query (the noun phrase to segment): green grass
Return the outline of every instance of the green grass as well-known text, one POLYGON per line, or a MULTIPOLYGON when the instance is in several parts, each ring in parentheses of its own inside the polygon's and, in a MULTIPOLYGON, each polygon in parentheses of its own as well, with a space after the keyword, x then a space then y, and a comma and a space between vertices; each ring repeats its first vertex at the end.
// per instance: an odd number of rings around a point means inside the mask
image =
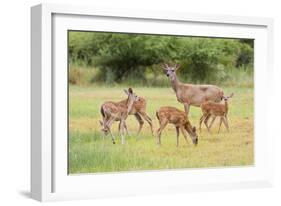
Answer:
MULTIPOLYGON (((193 145, 190 138, 187 144, 181 134, 180 139, 180 145, 178 149, 176 146, 176 134, 173 125, 168 125, 162 133, 162 144, 160 147, 156 145, 156 139, 151 134, 149 126, 146 122, 138 141, 135 137, 138 128, 138 124, 133 116, 129 116, 126 121, 128 128, 132 135, 131 137, 126 136, 126 144, 121 146, 120 137, 117 131, 117 122, 113 123, 112 130, 116 138, 116 144, 113 145, 109 136, 103 139, 100 129, 99 120, 101 119, 100 110, 100 105, 106 100, 118 101, 125 98, 123 91, 123 87, 106 87, 90 86, 86 87, 76 86, 70 86, 69 111, 69 127, 70 131, 69 142, 69 170, 70 174, 79 173, 108 172, 125 171, 188 168, 239 166, 251 165, 254 163, 253 124, 253 89, 244 87, 240 88, 236 87, 223 88, 226 94, 234 93, 234 97, 230 101, 229 119, 230 129, 228 133, 223 126, 220 134, 217 134, 218 126, 218 119, 214 124, 211 134, 208 134, 204 125, 201 134, 198 130, 199 142, 197 146, 193 145)), ((158 122, 155 116, 155 111, 162 106, 175 106, 183 111, 183 105, 177 102, 176 97, 171 88, 156 88, 134 87, 135 92, 139 95, 147 98, 147 112, 153 120, 154 130, 158 128, 158 122)), ((189 120, 198 128, 198 124, 201 113, 200 108, 191 107, 189 120)))

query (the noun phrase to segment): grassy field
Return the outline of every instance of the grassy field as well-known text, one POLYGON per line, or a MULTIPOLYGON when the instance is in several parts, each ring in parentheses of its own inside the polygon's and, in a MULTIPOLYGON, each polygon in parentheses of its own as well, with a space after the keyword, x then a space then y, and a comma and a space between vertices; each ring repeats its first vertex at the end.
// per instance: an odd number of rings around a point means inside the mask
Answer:
MULTIPOLYGON (((220 134, 217 134, 219 120, 217 119, 212 129, 212 133, 208 134, 207 130, 204 125, 202 132, 198 132, 199 138, 199 142, 197 146, 193 145, 191 139, 186 143, 182 135, 180 135, 180 146, 176 148, 176 133, 173 125, 168 125, 162 133, 162 144, 160 147, 156 145, 156 138, 152 136, 148 124, 145 123, 139 140, 136 140, 136 135, 138 124, 134 116, 129 116, 126 122, 131 133, 130 137, 126 136, 126 144, 121 146, 120 137, 117 131, 117 121, 113 125, 112 130, 116 138, 116 144, 113 145, 109 136, 103 140, 99 122, 97 122, 101 119, 100 106, 106 100, 118 101, 126 98, 122 87, 116 87, 112 88, 91 86, 86 87, 70 86, 69 93, 69 174, 82 173, 107 172, 164 169, 183 168, 219 167, 228 166, 239 166, 252 165, 254 161, 253 115, 254 111, 253 106, 253 88, 223 88, 226 94, 234 93, 234 97, 230 101, 229 120, 230 132, 227 132, 223 125, 220 134)), ((154 130, 158 129, 158 121, 155 115, 155 111, 162 106, 175 106, 183 111, 183 105, 177 102, 176 97, 171 88, 154 88, 136 87, 134 89, 136 94, 147 98, 147 112, 153 120, 154 130)), ((189 119, 197 128, 201 114, 201 108, 191 107, 189 119)))

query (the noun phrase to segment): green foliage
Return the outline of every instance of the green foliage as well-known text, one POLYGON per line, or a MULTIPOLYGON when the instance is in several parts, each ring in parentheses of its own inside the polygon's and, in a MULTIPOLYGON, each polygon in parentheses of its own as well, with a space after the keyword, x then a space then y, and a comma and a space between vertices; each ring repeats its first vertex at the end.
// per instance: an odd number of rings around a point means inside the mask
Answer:
POLYGON ((110 34, 105 34, 109 36, 102 46, 97 55, 95 59, 95 64, 100 70, 101 75, 107 83, 111 83, 114 81, 121 82, 124 80, 137 77, 140 79, 145 79, 146 68, 155 64, 159 64, 169 57, 168 51, 169 52, 166 48, 168 45, 169 41, 165 40, 168 38, 160 38, 160 39, 156 36, 151 36, 130 34, 118 34, 114 35, 110 34))
MULTIPOLYGON (((188 37, 134 34, 105 33, 97 32, 77 32, 71 31, 69 34, 69 59, 70 65, 79 65, 82 67, 96 69, 95 76, 91 76, 89 84, 93 81, 104 82, 108 84, 129 82, 151 85, 158 85, 162 83, 158 76, 162 75, 161 63, 179 63, 181 66, 180 73, 182 78, 187 81, 194 82, 214 83, 227 81, 232 77, 229 75, 233 70, 247 67, 248 71, 253 69, 253 40, 248 40, 213 38, 188 37)), ((73 77, 69 79, 70 83, 77 84, 73 77)), ((246 72, 251 75, 253 72, 246 72)))
POLYGON ((253 66, 253 49, 250 45, 246 44, 242 44, 240 48, 239 56, 238 57, 236 62, 236 66, 239 67, 246 65, 250 65, 253 66))
POLYGON ((87 85, 93 82, 94 81, 93 77, 96 76, 96 70, 91 68, 92 67, 82 67, 75 65, 71 65, 69 71, 69 83, 73 84, 82 85, 87 85))
POLYGON ((203 80, 213 79, 214 72, 217 68, 219 61, 219 51, 212 42, 207 39, 196 38, 192 38, 187 41, 183 41, 181 50, 179 60, 182 65, 181 73, 185 78, 189 78, 190 80, 205 81, 203 80))

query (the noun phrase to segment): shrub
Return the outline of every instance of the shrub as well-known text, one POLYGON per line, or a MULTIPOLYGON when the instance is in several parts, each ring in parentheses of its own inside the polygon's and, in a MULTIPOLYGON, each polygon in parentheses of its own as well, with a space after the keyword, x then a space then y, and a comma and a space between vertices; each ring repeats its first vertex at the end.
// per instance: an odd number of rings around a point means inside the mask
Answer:
POLYGON ((94 32, 69 32, 69 61, 71 65, 77 65, 88 70, 90 77, 85 78, 85 71, 77 70, 70 71, 69 83, 78 84, 84 83, 87 78, 91 82, 100 81, 108 84, 112 84, 128 82, 149 84, 153 85, 158 84, 162 84, 158 76, 162 74, 161 64, 166 63, 174 63, 176 62, 181 64, 180 75, 184 79, 194 83, 198 82, 211 83, 225 81, 230 78, 228 74, 234 69, 240 70, 246 66, 249 70, 253 70, 253 40, 226 39, 216 38, 182 37, 176 36, 125 34, 94 32), (88 68, 98 68, 95 71, 95 76, 89 72, 88 68))
POLYGON ((72 84, 78 84, 80 82, 81 76, 81 70, 76 68, 71 68, 73 69, 69 69, 69 82, 72 84))
POLYGON ((69 68, 69 80, 68 80, 70 84, 81 85, 86 85, 90 84, 94 82, 96 82, 96 78, 94 77, 98 76, 95 74, 97 73, 95 68, 90 67, 86 67, 76 66, 71 65, 69 68))

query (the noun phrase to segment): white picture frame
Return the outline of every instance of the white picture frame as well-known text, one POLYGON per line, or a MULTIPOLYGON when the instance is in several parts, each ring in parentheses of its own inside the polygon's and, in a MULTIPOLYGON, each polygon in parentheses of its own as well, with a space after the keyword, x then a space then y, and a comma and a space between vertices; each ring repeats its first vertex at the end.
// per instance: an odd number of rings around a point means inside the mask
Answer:
POLYGON ((206 191, 216 189, 232 189, 256 187, 268 187, 273 185, 273 134, 268 119, 273 116, 274 111, 269 109, 272 103, 262 98, 273 87, 272 79, 274 74, 273 69, 272 50, 273 40, 273 20, 267 18, 193 14, 183 13, 168 13, 113 9, 51 4, 41 4, 31 8, 31 93, 31 197, 37 200, 44 201, 107 197, 130 195, 199 191, 206 191), (247 167, 216 168, 204 169, 189 169, 158 171, 147 171, 83 175, 67 175, 67 146, 65 137, 67 130, 66 126, 67 116, 64 109, 67 98, 67 70, 66 31, 71 29, 82 30, 130 32, 140 33, 167 34, 239 38, 255 38, 255 161, 255 165, 247 167), (267 85, 267 91, 263 85, 267 85))

